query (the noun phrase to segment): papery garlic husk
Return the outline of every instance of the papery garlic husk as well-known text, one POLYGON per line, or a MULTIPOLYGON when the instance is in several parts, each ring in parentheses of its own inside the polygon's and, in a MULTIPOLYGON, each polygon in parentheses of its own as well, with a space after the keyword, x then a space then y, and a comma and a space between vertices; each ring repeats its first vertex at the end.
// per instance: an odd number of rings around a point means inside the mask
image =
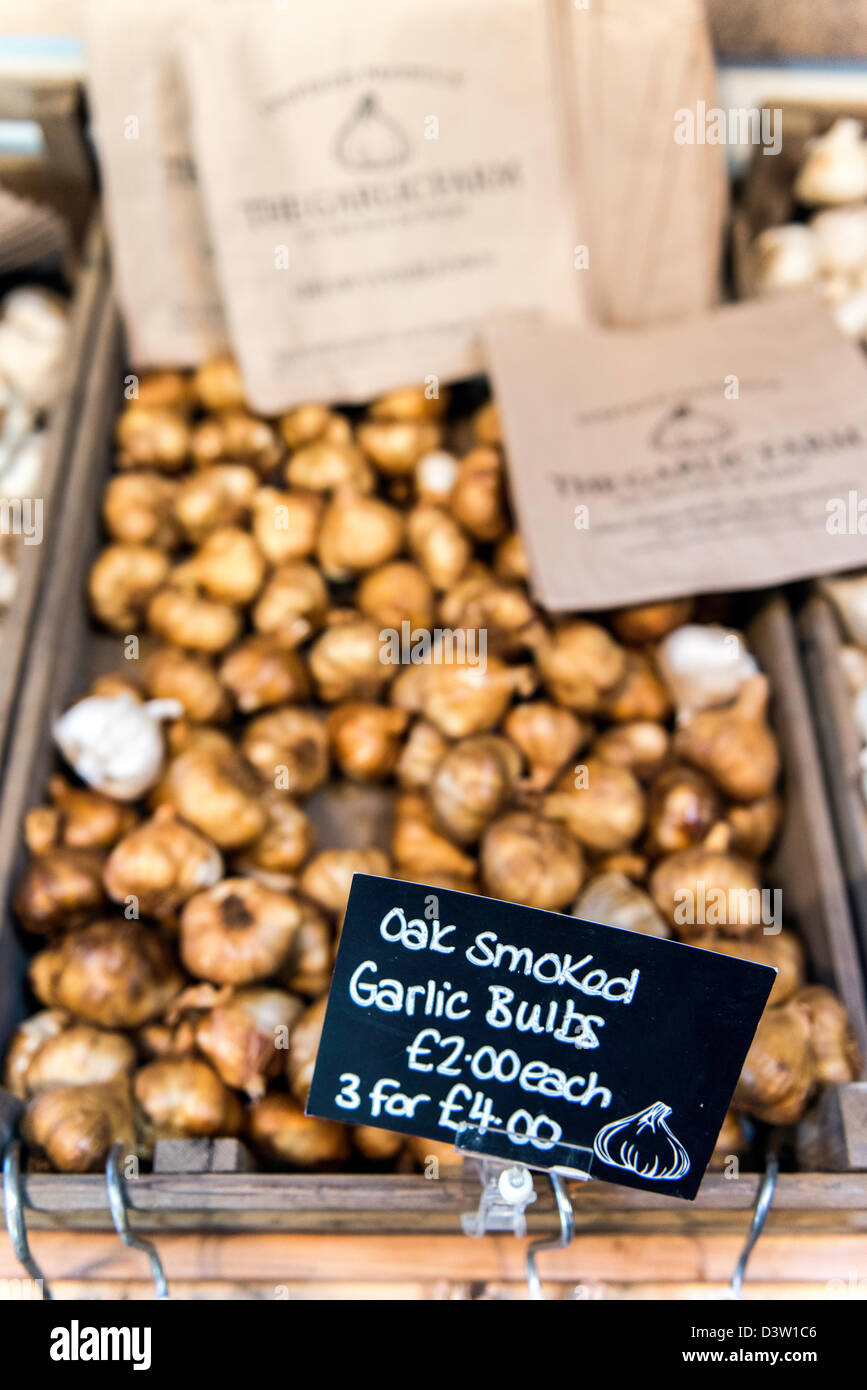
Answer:
POLYGON ((436 824, 428 798, 418 793, 404 791, 395 802, 391 847, 393 856, 399 871, 425 880, 430 874, 445 873, 466 877, 473 876, 476 862, 454 843, 436 824))
POLYGON ((156 370, 143 373, 139 376, 138 389, 138 404, 152 407, 188 410, 193 404, 192 382, 184 372, 171 370, 156 370))
POLYGON ((286 1078, 292 1095, 301 1106, 305 1105, 312 1080, 328 1002, 326 995, 308 1006, 293 1030, 289 1040, 289 1048, 286 1060, 286 1078))
POLYGON ((112 544, 102 549, 91 568, 88 579, 88 593, 92 609, 99 621, 112 630, 123 634, 136 631, 152 598, 169 577, 169 560, 164 550, 152 545, 112 544))
POLYGON ((529 790, 546 790, 563 767, 591 737, 592 727, 589 723, 581 720, 572 712, 546 700, 535 700, 517 705, 508 712, 503 722, 503 731, 520 751, 530 766, 530 772, 524 783, 529 790))
POLYGON ((370 1126, 356 1126, 352 1132, 352 1141, 354 1146, 363 1157, 372 1162, 389 1162, 396 1158, 405 1145, 405 1138, 403 1134, 370 1126))
POLYGON ((478 735, 460 741, 451 747, 436 767, 430 783, 430 801, 438 824, 449 836, 463 844, 470 844, 477 840, 487 826, 504 808, 513 795, 521 770, 521 756, 517 747, 506 738, 493 735, 478 735))
POLYGON ((318 494, 336 491, 349 486, 359 492, 370 493, 375 485, 375 473, 359 448, 350 440, 337 440, 324 437, 293 452, 286 469, 286 479, 293 490, 318 494))
POLYGON ((841 117, 835 121, 826 133, 814 137, 808 142, 806 157, 794 183, 794 194, 800 202, 816 205, 842 204, 856 201, 867 197, 867 143, 863 138, 861 121, 841 117))
POLYGON ((197 367, 193 376, 192 389, 196 397, 206 410, 212 412, 243 408, 245 401, 243 382, 239 367, 233 358, 227 355, 208 360, 197 367))
POLYGON ((329 742, 326 722, 321 716, 311 710, 288 706, 256 717, 246 725, 242 735, 242 749, 245 756, 266 782, 294 796, 306 795, 327 781, 330 764, 329 742))
POLYGON ((685 849, 702 843, 720 816, 720 798, 711 781, 698 769, 675 764, 662 770, 652 783, 649 794, 647 822, 648 828, 648 848, 652 854, 663 854, 685 849))
POLYGON ((277 1074, 284 1058, 291 1031, 303 1011, 303 1001, 282 990, 258 987, 236 990, 228 1001, 213 1008, 200 1021, 196 1030, 196 1043, 226 1085, 245 1091, 253 1100, 264 1095, 267 1077, 277 1074))
POLYGON ((415 467, 415 485, 417 494, 420 500, 443 504, 447 503, 459 473, 459 463, 454 454, 441 450, 436 450, 421 456, 415 467))
POLYGON ((121 453, 118 462, 121 467, 153 467, 168 473, 178 473, 185 465, 189 456, 191 441, 191 432, 183 411, 154 407, 133 401, 126 404, 117 421, 115 434, 121 453))
POLYGON ((173 549, 179 541, 180 527, 174 518, 173 511, 178 489, 177 482, 157 472, 132 472, 113 476, 108 483, 103 499, 102 514, 106 530, 113 540, 122 544, 153 546, 163 550, 173 549))
POLYGON ((254 599, 263 585, 266 569, 265 560, 254 539, 249 533, 235 526, 226 526, 210 531, 192 560, 193 572, 197 581, 210 597, 234 605, 246 605, 254 599))
POLYGON ((208 1063, 196 1057, 162 1059, 146 1064, 136 1074, 133 1085, 135 1098, 156 1135, 160 1137, 183 1137, 228 1136, 237 1134, 241 1128, 243 1113, 239 1100, 227 1087, 208 1063))
POLYGON ((756 860, 762 858, 771 846, 778 830, 782 814, 782 803, 779 796, 773 794, 742 805, 733 805, 728 808, 726 819, 732 831, 730 846, 734 851, 756 860))
POLYGON ((587 883, 572 906, 571 912, 574 917, 661 938, 671 937, 671 930, 647 893, 622 873, 606 872, 597 875, 587 883))
POLYGON ((797 938, 791 932, 784 930, 774 933, 764 933, 760 927, 755 927, 749 933, 736 939, 722 937, 712 933, 691 939, 691 945, 773 968, 778 972, 768 1000, 768 1007, 784 1004, 804 982, 804 952, 797 938))
POLYGON ((442 600, 440 610, 441 623, 447 628, 485 631, 487 650, 507 654, 516 653, 532 644, 538 636, 540 628, 537 612, 522 584, 507 584, 497 580, 481 565, 471 567, 464 576, 442 600))
POLYGON ((745 682, 735 702, 724 709, 692 712, 681 724, 674 736, 674 752, 707 773, 725 794, 738 801, 750 802, 771 795, 779 777, 780 761, 777 741, 766 721, 769 686, 766 676, 758 675, 745 682))
POLYGON ((171 1024, 160 1021, 146 1024, 136 1032, 136 1039, 142 1055, 145 1059, 157 1059, 188 1056, 195 1052, 195 1023, 192 1017, 183 1017, 171 1024))
POLYGON ((430 785, 435 768, 450 746, 449 742, 436 726, 420 718, 413 723, 405 740, 396 767, 396 780, 401 787, 407 790, 419 790, 430 785))
POLYGON ((818 261, 822 270, 827 273, 848 275, 860 271, 867 262, 867 206, 857 205, 848 207, 834 208, 819 214, 811 220, 809 231, 814 239, 818 261))
POLYGON ((603 1126, 594 1139, 594 1152, 606 1164, 633 1173, 647 1180, 677 1181, 690 1170, 690 1159, 685 1149, 666 1122, 673 1110, 663 1102, 656 1102, 641 1111, 603 1126))
POLYGON ((189 542, 199 544, 213 531, 221 527, 238 525, 249 517, 260 482, 255 470, 241 464, 219 464, 199 471, 174 484, 173 517, 189 542))
POLYGON ((267 813, 267 822, 262 832, 244 851, 243 857, 236 861, 236 867, 255 876, 258 870, 276 874, 291 874, 301 867, 311 852, 316 839, 312 824, 304 811, 283 792, 270 788, 261 794, 261 803, 267 813))
POLYGON ((471 665, 433 659, 426 664, 404 668, 393 684, 392 700, 398 707, 422 713, 448 737, 458 738, 491 730, 500 722, 514 695, 528 695, 533 692, 535 681, 532 670, 525 666, 507 666, 499 658, 490 656, 484 665, 471 665))
POLYGON ((131 1074, 136 1064, 136 1049, 123 1033, 103 1031, 87 1023, 72 1023, 57 1035, 46 1039, 31 1060, 26 1076, 27 1091, 31 1095, 55 1086, 103 1084, 131 1074))
POLYGON ((281 460, 283 453, 282 444, 269 423, 241 409, 223 411, 218 418, 204 420, 193 429, 190 446, 195 466, 206 466, 225 461, 247 463, 262 475, 269 473, 281 460))
POLYGON ((278 422, 280 431, 287 448, 295 450, 315 441, 323 435, 334 416, 331 410, 327 405, 319 403, 305 403, 294 408, 282 416, 278 422))
POLYGON ((43 1152, 53 1168, 62 1172, 84 1173, 103 1169, 112 1145, 120 1142, 124 1156, 138 1152, 129 1081, 120 1078, 111 1082, 97 1085, 58 1086, 40 1093, 30 1101, 24 1115, 22 1131, 26 1143, 43 1152))
POLYGON ((530 579, 530 566, 525 544, 520 534, 516 532, 509 532, 495 546, 492 566, 495 577, 502 582, 517 582, 528 583, 530 579))
POLYGON ((314 1169, 326 1164, 338 1164, 349 1156, 349 1138, 346 1126, 305 1115, 301 1107, 286 1094, 272 1093, 257 1101, 249 1111, 247 1129, 249 1140, 260 1155, 279 1164, 304 1169, 314 1169))
POLYGON ((253 500, 252 531, 259 548, 271 564, 280 565, 306 559, 315 551, 324 505, 322 498, 312 493, 299 492, 295 493, 283 492, 273 488, 260 488, 253 500))
POLYGON ((761 883, 752 862, 730 852, 710 850, 705 845, 669 854, 657 863, 651 875, 649 886, 653 900, 681 938, 689 941, 711 928, 729 935, 744 936, 751 927, 762 925, 761 883))
POLYGON ((329 715, 328 728, 331 750, 336 765, 345 776, 360 781, 378 781, 390 776, 394 769, 401 751, 402 739, 409 717, 406 711, 368 702, 348 701, 337 706, 329 715))
POLYGON ((859 1078, 862 1068, 862 1060, 855 1035, 844 1006, 832 991, 820 985, 811 985, 800 988, 794 996, 794 1002, 806 1009, 809 1020, 811 1045, 815 1060, 815 1077, 818 1082, 830 1085, 843 1085, 859 1078))
POLYGON ((713 624, 687 624, 672 631, 661 641, 656 651, 657 666, 674 699, 678 712, 703 710, 723 705, 736 698, 744 683, 758 673, 758 665, 746 649, 741 634, 713 624))
POLYGON ((60 1009, 43 1009, 24 1020, 18 1027, 13 1035, 6 1052, 3 1083, 10 1093, 20 1099, 26 1099, 28 1094, 28 1073, 32 1062, 46 1043, 62 1034, 71 1022, 70 1014, 60 1009))
POLYGON ((243 713, 254 713, 261 709, 306 699, 310 689, 306 663, 297 651, 286 647, 272 637, 258 635, 244 639, 223 658, 219 673, 221 681, 229 690, 239 711, 243 713))
POLYGON ((251 879, 227 878, 213 888, 196 895, 187 902, 181 917, 179 947, 182 962, 193 976, 220 984, 248 984, 269 978, 277 972, 288 954, 294 936, 302 922, 302 911, 294 895, 269 889, 251 879))
POLYGON ((565 828, 531 812, 512 812, 494 821, 485 831, 480 848, 482 879, 491 896, 537 908, 558 910, 574 900, 584 878, 585 868, 581 849, 565 828))
POLYGON ((543 635, 536 646, 535 656, 542 682, 554 699, 579 713, 591 714, 599 711, 605 692, 610 691, 623 676, 626 669, 626 654, 602 627, 594 623, 577 620, 565 624, 543 635))
POLYGON ((12 906, 17 919, 30 931, 46 934, 58 929, 69 929, 81 924, 96 913, 104 902, 102 882, 102 857, 94 851, 74 850, 64 846, 53 846, 43 854, 31 857, 23 874, 16 884, 12 906))
POLYGON ((136 899, 140 915, 170 920, 181 906, 196 892, 215 885, 224 873, 223 859, 217 847, 197 830, 181 821, 170 806, 159 806, 151 818, 128 833, 113 849, 104 868, 104 883, 109 896, 121 905, 131 898, 136 899))
POLYGON ((299 903, 303 915, 301 924, 292 941, 289 953, 278 971, 279 983, 294 993, 315 997, 327 991, 331 981, 333 962, 332 930, 325 912, 313 902, 299 897, 299 903))
POLYGON ((143 663, 142 678, 148 694, 155 699, 176 701, 181 705, 184 717, 198 723, 221 723, 228 719, 232 711, 232 703, 227 691, 207 659, 176 647, 163 647, 149 655, 143 663))
POLYGON ((754 240, 751 251, 755 292, 761 296, 787 290, 807 287, 815 283, 819 273, 819 248, 811 227, 796 222, 765 229, 754 240))
POLYGON ((644 826, 646 801, 640 782, 629 771, 592 756, 582 764, 578 773, 571 769, 564 773, 553 792, 545 796, 542 813, 550 819, 563 820, 572 834, 587 848, 601 852, 611 852, 625 849, 632 844, 644 826))
POLYGON ((497 449, 479 445, 461 460, 458 476, 449 499, 449 507, 456 520, 479 542, 492 542, 501 538, 509 527, 505 503, 502 459, 497 449))
POLYGON ((89 1022, 105 1028, 135 1028, 160 1015, 182 987, 182 977, 163 938, 153 930, 123 918, 105 918, 66 934, 38 953, 30 963, 29 977, 35 994, 45 1005, 66 1009, 89 1022))
POLYGON ((823 578, 819 582, 821 592, 831 601, 838 613, 849 638, 862 647, 867 647, 867 574, 857 574, 844 577, 823 578))
POLYGON ((136 824, 135 811, 107 796, 84 787, 76 787, 61 777, 50 777, 49 782, 49 793, 53 807, 60 817, 60 838, 70 849, 108 849, 136 824))
POLYGON ((329 603, 328 588, 319 571, 311 564, 299 562, 279 566, 270 577, 252 612, 253 623, 259 632, 274 639, 282 645, 295 648, 321 626, 329 603))
POLYGON ((383 658, 383 646, 378 625, 368 619, 353 618, 327 628, 316 640, 309 652, 309 665, 320 698, 330 704, 349 699, 373 700, 394 675, 396 667, 383 658))
POLYGON ((119 800, 126 801, 137 799, 158 781, 163 762, 164 746, 160 724, 163 719, 178 718, 183 711, 179 702, 171 700, 155 700, 143 704, 126 695, 111 697, 90 696, 71 706, 55 721, 52 731, 55 742, 66 760, 86 784, 119 800))
POLYGON ((152 632, 168 643, 197 652, 211 654, 223 651, 238 639, 242 626, 242 619, 236 608, 231 605, 205 597, 178 583, 171 583, 154 595, 147 607, 147 625, 152 632))
POLYGON ((709 1162, 709 1171, 719 1171, 727 1168, 730 1159, 742 1155, 749 1145, 742 1118, 736 1111, 730 1109, 726 1113, 709 1162))
POLYGON ((388 876, 391 869, 389 857, 381 850, 374 848, 355 849, 325 849, 313 856, 301 875, 300 886, 302 892, 334 917, 340 926, 346 910, 352 879, 356 872, 377 876, 388 876))
POLYGON ((350 490, 341 490, 327 506, 323 516, 317 544, 317 554, 323 572, 331 581, 347 580, 357 573, 376 568, 397 556, 402 548, 404 525, 400 511, 377 498, 350 490))
POLYGON ((405 1142, 407 1151, 419 1166, 431 1177, 438 1176, 441 1171, 459 1169, 463 1167, 463 1157, 455 1147, 444 1142, 415 1136, 405 1136, 405 1142))
POLYGON ((423 421, 440 419, 446 412, 451 395, 447 389, 441 389, 437 395, 430 395, 427 385, 413 385, 396 389, 379 398, 372 403, 369 409, 369 417, 375 420, 398 421, 423 421))
POLYGON ((628 769, 642 782, 654 778, 668 758, 670 749, 670 734, 664 726, 654 721, 637 720, 606 729, 593 743, 593 755, 610 764, 628 769))
POLYGON ((366 455, 371 458, 379 471, 387 477, 411 476, 420 458, 436 449, 441 442, 441 432, 439 426, 429 420, 417 419, 402 419, 394 420, 377 419, 360 422, 357 431, 358 442, 366 455))
POLYGON ((439 591, 448 591, 456 584, 472 559, 471 542, 453 516, 442 507, 428 502, 419 502, 406 517, 408 546, 414 558, 426 574, 433 587, 439 591))
POLYGON ((407 561, 395 560, 370 570, 361 580, 356 591, 355 599, 358 609, 382 628, 390 628, 400 632, 403 621, 409 622, 412 628, 430 629, 434 624, 435 611, 432 585, 420 567, 407 561))
POLYGON ((806 1007, 791 999, 781 1006, 765 1009, 742 1069, 733 1100, 735 1106, 752 1114, 756 1119, 771 1125, 790 1125, 798 1122, 804 1113, 814 1085, 816 1060, 811 1041, 810 1013, 806 1007))
POLYGON ((255 840, 265 828, 266 812, 260 803, 261 783, 250 765, 238 755, 207 747, 192 746, 172 759, 155 795, 156 804, 172 806, 180 817, 191 824, 223 850, 237 849, 255 840))
POLYGON ((617 722, 627 722, 643 720, 661 723, 668 719, 671 712, 671 702, 667 689, 656 673, 650 660, 644 653, 628 649, 625 654, 625 669, 619 681, 601 697, 600 712, 604 717, 617 722))

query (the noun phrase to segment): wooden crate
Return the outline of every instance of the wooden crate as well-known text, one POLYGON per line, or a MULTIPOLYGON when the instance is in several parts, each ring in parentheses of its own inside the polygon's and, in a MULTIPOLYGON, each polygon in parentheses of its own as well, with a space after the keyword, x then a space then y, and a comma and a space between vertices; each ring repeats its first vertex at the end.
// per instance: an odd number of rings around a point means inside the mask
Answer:
POLYGON ((19 546, 16 559, 17 585, 11 606, 0 619, 0 643, 3 652, 0 662, 0 768, 2 772, 17 689, 35 617, 40 588, 45 573, 56 556, 55 532, 63 504, 68 464, 80 412, 94 329, 106 284, 105 240, 101 222, 97 218, 90 228, 77 273, 75 290, 70 312, 68 346, 62 383, 49 419, 43 468, 39 486, 43 504, 43 540, 41 546, 19 546))
POLYGON ((867 967, 867 810, 861 789, 862 777, 860 762, 862 743, 853 715, 853 698, 846 684, 841 659, 843 638, 839 621, 829 601, 817 592, 806 601, 798 619, 806 669, 826 776, 829 798, 836 825, 837 837, 862 955, 862 961, 867 967))
MULTIPOLYGON (((85 688, 94 671, 118 666, 121 641, 94 633, 84 599, 85 575, 99 541, 99 503, 111 463, 111 431, 121 398, 123 363, 121 336, 114 308, 107 302, 101 315, 79 433, 71 460, 67 497, 53 568, 41 602, 0 808, 0 902, 5 910, 0 935, 0 1047, 27 1008, 24 988, 25 948, 10 919, 8 904, 12 885, 24 862, 21 828, 25 811, 39 802, 54 759, 47 732, 52 719, 85 688)), ((460 1214, 478 1205, 478 1180, 471 1172, 429 1180, 420 1175, 215 1173, 147 1173, 126 1184, 135 1227, 177 1233, 275 1232, 454 1236, 460 1229, 460 1214)), ((768 883, 782 885, 785 916, 807 942, 815 977, 836 988, 845 1000, 866 1055, 867 1019, 842 875, 836 855, 790 615, 781 597, 759 599, 747 629, 749 639, 775 690, 773 715, 784 761, 788 814, 768 883)), ((725 1237, 733 1247, 747 1229, 759 1178, 744 1172, 736 1180, 710 1175, 692 1204, 594 1182, 579 1185, 575 1194, 578 1232, 607 1242, 639 1231, 650 1240, 663 1235, 700 1240, 705 1232, 725 1237)), ((854 1172, 852 1143, 839 1128, 832 1144, 824 1129, 810 1152, 827 1170, 783 1174, 771 1212, 772 1229, 804 1231, 821 1238, 830 1234, 867 1235, 867 1173, 854 1172)), ((32 1174, 23 1183, 32 1227, 96 1232, 110 1229, 104 1178, 32 1174)), ((528 1212, 531 1232, 551 1231, 556 1219, 544 1179, 539 1202, 528 1212)), ((838 1089, 858 1097, 858 1086, 838 1089)))

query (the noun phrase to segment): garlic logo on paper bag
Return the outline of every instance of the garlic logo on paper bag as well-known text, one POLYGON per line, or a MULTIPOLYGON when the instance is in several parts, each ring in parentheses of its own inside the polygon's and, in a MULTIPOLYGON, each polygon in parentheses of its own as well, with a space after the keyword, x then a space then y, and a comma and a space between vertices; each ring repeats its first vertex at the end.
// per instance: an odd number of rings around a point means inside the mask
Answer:
POLYGON ((696 408, 687 403, 681 402, 668 411, 651 434, 651 444, 657 450, 673 450, 681 448, 692 448, 720 443, 730 436, 731 430, 729 425, 710 413, 696 408))
POLYGON ((334 155, 338 162, 346 168, 355 171, 368 171, 394 168, 405 162, 410 153, 410 143, 403 129, 383 109, 377 96, 371 92, 362 97, 338 132, 334 145, 334 155))

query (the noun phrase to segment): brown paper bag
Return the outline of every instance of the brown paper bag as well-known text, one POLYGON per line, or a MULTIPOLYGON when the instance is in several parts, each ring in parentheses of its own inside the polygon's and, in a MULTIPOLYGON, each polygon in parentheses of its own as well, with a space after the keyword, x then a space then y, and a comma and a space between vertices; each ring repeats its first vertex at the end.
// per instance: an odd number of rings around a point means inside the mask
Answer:
POLYGON ((560 35, 566 109, 581 160, 576 194, 583 239, 589 254, 589 295, 593 316, 604 324, 630 326, 701 312, 718 301, 726 193, 724 155, 720 146, 704 144, 682 145, 675 143, 675 112, 714 102, 713 60, 701 0, 590 0, 585 9, 571 0, 552 0, 552 13, 560 35))
POLYGON ((225 349, 226 331, 189 140, 185 93, 172 48, 177 27, 185 11, 184 0, 90 0, 87 11, 86 49, 89 80, 112 245, 117 293, 125 319, 132 363, 139 366, 193 365, 225 349))
POLYGON ((378 0, 373 12, 353 0, 291 0, 259 7, 227 0, 195 10, 181 45, 192 105, 195 148, 232 335, 252 406, 269 414, 306 399, 360 401, 407 382, 447 382, 482 370, 479 326, 493 311, 531 306, 573 322, 577 315, 582 278, 575 270, 561 135, 553 92, 550 37, 543 0, 378 0))

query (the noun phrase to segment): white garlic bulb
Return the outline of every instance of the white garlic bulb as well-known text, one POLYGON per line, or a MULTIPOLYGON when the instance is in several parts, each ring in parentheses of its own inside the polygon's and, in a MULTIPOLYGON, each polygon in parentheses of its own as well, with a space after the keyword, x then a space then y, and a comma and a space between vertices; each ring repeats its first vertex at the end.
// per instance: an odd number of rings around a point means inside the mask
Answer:
POLYGON ((667 1125, 666 1120, 673 1110, 663 1102, 658 1101, 639 1112, 608 1124, 598 1132, 594 1141, 594 1153, 608 1165, 632 1172, 643 1178, 662 1181, 674 1181, 684 1176, 690 1170, 690 1160, 683 1146, 667 1125))
POLYGON ((28 435, 17 450, 10 454, 0 465, 0 493, 3 497, 23 499, 37 496, 42 476, 47 436, 46 431, 38 430, 28 435))
POLYGON ((829 599, 837 611, 845 629, 851 639, 860 646, 867 647, 867 574, 857 574, 846 577, 825 578, 819 581, 822 593, 829 599))
POLYGON ((845 336, 858 340, 864 340, 867 335, 867 290, 862 289, 847 295, 833 307, 833 316, 835 324, 845 336))
POLYGON ((165 752, 161 720, 180 718, 184 709, 177 700, 153 700, 142 704, 127 692, 112 696, 92 696, 84 698, 64 712, 53 724, 53 737, 65 759, 88 785, 122 801, 136 799, 158 782, 165 752))
POLYGON ((9 294, 3 302, 0 324, 0 375, 13 386, 27 404, 37 410, 48 408, 56 398, 62 382, 62 366, 66 348, 67 328, 65 311, 59 298, 37 287, 24 287, 9 294))
POLYGON ((457 479, 459 468, 458 461, 454 455, 445 451, 438 450, 426 454, 417 462, 415 473, 415 478, 418 495, 422 498, 434 501, 445 501, 449 496, 457 479))
POLYGON ((867 204, 826 210, 813 218, 808 229, 813 237, 815 250, 821 270, 833 273, 852 274, 867 262, 867 204))
POLYGON ((579 894, 571 911, 574 917, 662 938, 671 937, 670 928, 647 893, 620 872, 609 872, 596 875, 579 894))
POLYGON ((809 286, 816 280, 819 268, 815 238, 810 228, 802 224, 787 224, 768 228, 757 236, 753 245, 756 289, 759 294, 775 293, 781 290, 809 286))
POLYGON ((742 634, 711 624, 687 624, 674 630, 661 640, 657 649, 657 662, 661 673, 672 694, 679 714, 723 705, 736 698, 744 682, 759 672, 758 664, 746 649, 742 634))
POLYGON ((867 144, 862 137, 862 123, 853 119, 841 119, 836 121, 825 135, 816 137, 809 142, 807 157, 795 181, 794 189, 796 197, 802 202, 815 205, 849 203, 867 197, 867 144))

